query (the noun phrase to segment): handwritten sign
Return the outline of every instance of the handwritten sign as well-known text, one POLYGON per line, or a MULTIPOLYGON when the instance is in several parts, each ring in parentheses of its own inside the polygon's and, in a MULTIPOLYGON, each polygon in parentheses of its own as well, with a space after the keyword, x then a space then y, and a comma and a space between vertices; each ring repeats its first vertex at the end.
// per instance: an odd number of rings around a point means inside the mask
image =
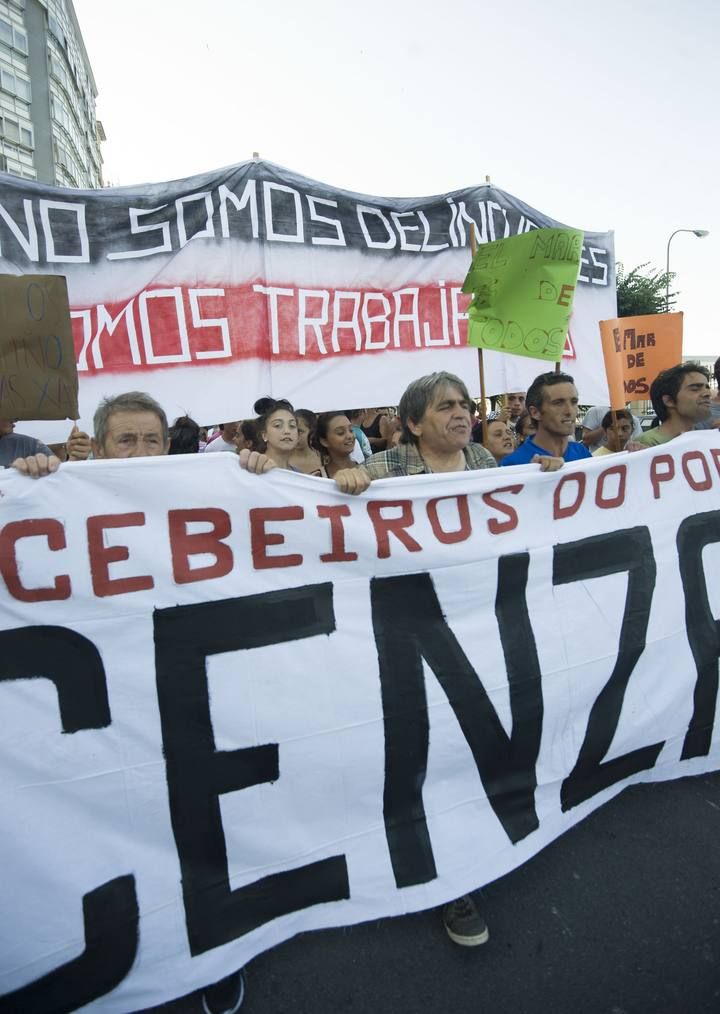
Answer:
POLYGON ((28 419, 77 419, 79 415, 78 404, 78 382, 71 326, 66 280, 63 276, 41 275, 0 275, 0 418, 19 420, 28 419))
POLYGON ((628 402, 648 397, 651 383, 660 372, 681 362, 682 354, 683 313, 673 313, 619 318, 599 321, 605 365, 612 408, 624 408, 628 402))
POLYGON ((482 245, 478 248, 463 287, 463 292, 475 294, 469 309, 468 345, 557 362, 562 358, 579 270, 584 234, 578 230, 545 228, 482 245))

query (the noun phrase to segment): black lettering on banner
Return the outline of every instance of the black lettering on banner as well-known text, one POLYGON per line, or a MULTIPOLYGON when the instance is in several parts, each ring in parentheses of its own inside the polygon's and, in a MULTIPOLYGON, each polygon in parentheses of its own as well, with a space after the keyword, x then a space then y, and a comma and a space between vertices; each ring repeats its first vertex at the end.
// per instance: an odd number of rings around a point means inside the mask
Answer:
POLYGON ((106 728, 111 721, 104 667, 96 646, 81 634, 66 628, 55 626, 29 626, 0 632, 0 681, 40 677, 51 680, 56 687, 63 733, 72 733, 80 730, 106 728))
POLYGON ((429 738, 429 721, 422 660, 426 660, 444 690, 472 753, 489 802, 510 840, 515 844, 539 826, 534 800, 536 784, 535 768, 541 739, 543 711, 539 666, 525 598, 529 554, 516 554, 499 558, 496 613, 507 669, 513 727, 508 738, 484 687, 456 639, 443 614, 430 575, 421 574, 375 579, 371 582, 372 616, 379 661, 385 730, 385 769, 384 814, 386 833, 396 884, 399 888, 431 881, 437 874, 421 795, 426 774, 429 738))
POLYGON ((134 875, 125 875, 113 879, 84 895, 82 903, 83 909, 86 947, 81 955, 26 986, 0 997, 0 1014, 46 1014, 51 1011, 55 1014, 67 1014, 103 996, 118 985, 130 971, 137 953, 139 914, 134 875))
POLYGON ((649 530, 645 525, 554 546, 553 585, 567 584, 627 571, 628 583, 616 661, 610 678, 599 694, 590 711, 586 732, 575 766, 561 786, 561 808, 565 812, 615 783, 643 770, 652 769, 665 741, 634 750, 602 764, 610 747, 619 722, 626 690, 635 666, 645 648, 647 630, 656 577, 656 567, 649 530))
POLYGON ((188 938, 192 955, 200 954, 245 934, 274 918, 315 905, 350 898, 346 858, 342 854, 266 877, 234 890, 230 888, 225 836, 220 812, 220 795, 280 778, 278 744, 270 744, 226 751, 216 750, 211 719, 206 657, 224 652, 253 649, 334 632, 335 628, 331 582, 217 601, 156 610, 154 624, 157 683, 172 823, 181 869, 188 938))
POLYGON ((712 617, 702 556, 705 547, 720 541, 720 510, 691 515, 680 524, 676 539, 679 558, 679 566, 685 600, 685 614, 687 635, 697 670, 697 680, 694 693, 694 707, 681 754, 683 760, 708 754, 711 746, 718 689, 718 657, 720 653, 720 621, 712 617))
MULTIPOLYGON (((138 948, 138 906, 133 875, 125 875, 109 881, 84 895, 83 902, 86 947, 81 955, 23 987, 0 997, 0 1014, 22 1012, 72 1011, 104 995, 120 983, 132 967, 138 948)), ((111 721, 104 667, 98 651, 93 643, 77 632, 57 626, 30 626, 0 632, 0 681, 36 678, 47 678, 53 682, 57 692, 62 731, 68 733, 108 727, 111 721)))

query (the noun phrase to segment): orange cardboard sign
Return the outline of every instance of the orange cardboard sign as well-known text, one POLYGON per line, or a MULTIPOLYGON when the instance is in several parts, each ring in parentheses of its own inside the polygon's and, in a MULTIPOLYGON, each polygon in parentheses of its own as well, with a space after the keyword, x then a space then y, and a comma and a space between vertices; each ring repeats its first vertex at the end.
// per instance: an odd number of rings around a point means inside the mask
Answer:
POLYGON ((618 318, 599 321, 606 372, 610 396, 610 407, 616 409, 624 408, 628 402, 648 398, 651 383, 660 372, 681 362, 682 352, 683 315, 681 312, 618 318))

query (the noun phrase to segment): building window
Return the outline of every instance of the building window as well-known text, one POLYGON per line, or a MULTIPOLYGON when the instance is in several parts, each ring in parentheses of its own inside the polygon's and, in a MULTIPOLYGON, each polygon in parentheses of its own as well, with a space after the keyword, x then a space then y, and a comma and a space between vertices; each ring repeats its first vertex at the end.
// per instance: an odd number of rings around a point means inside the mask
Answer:
POLYGON ((31 98, 30 82, 22 78, 15 73, 4 68, 0 68, 0 88, 29 102, 31 98))
POLYGON ((7 116, 4 116, 2 121, 3 131, 3 135, 11 141, 20 142, 20 131, 19 122, 7 116))
POLYGON ((65 34, 56 18, 50 14, 48 16, 48 26, 50 31, 64 48, 66 48, 66 39, 65 34))
POLYGON ((14 27, 11 23, 0 17, 0 41, 10 47, 25 55, 28 53, 27 37, 24 32, 14 27))

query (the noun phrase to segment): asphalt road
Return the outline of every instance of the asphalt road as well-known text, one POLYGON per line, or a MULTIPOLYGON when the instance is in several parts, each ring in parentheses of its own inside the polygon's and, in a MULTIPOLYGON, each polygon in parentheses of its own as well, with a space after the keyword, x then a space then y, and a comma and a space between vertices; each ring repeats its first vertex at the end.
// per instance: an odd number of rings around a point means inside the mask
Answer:
MULTIPOLYGON (((628 789, 517 870, 479 892, 492 938, 483 948, 464 949, 451 944, 435 911, 341 929, 304 934, 255 959, 248 968, 248 992, 242 1014, 503 1014, 720 1014, 720 772, 698 777, 628 789)), ((197 995, 155 1010, 183 1014, 197 1014, 201 1009, 197 995)))

